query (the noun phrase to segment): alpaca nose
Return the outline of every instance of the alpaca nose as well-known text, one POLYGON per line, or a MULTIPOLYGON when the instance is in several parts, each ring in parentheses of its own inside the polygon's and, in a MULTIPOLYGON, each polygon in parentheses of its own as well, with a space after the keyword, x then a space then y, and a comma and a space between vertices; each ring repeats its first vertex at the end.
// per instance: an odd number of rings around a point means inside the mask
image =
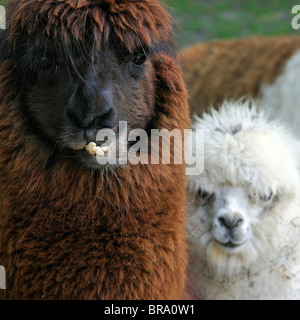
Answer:
POLYGON ((115 109, 111 108, 107 110, 100 110, 95 112, 95 111, 87 113, 84 118, 80 121, 80 126, 85 129, 89 129, 90 128, 99 130, 105 128, 113 128, 115 125, 116 116, 116 112, 115 109))
POLYGON ((94 92, 86 92, 86 90, 78 89, 76 93, 73 94, 69 100, 66 114, 68 119, 72 124, 84 129, 87 130, 91 129, 98 130, 105 128, 111 128, 115 127, 117 113, 113 106, 111 96, 107 90, 100 91, 94 92))
POLYGON ((241 227, 244 222, 244 220, 240 215, 236 215, 232 217, 233 216, 227 216, 225 215, 218 218, 218 221, 221 226, 226 228, 226 229, 230 230, 241 227))
POLYGON ((116 113, 114 109, 110 109, 107 113, 99 116, 94 119, 89 120, 85 123, 89 123, 93 125, 87 125, 85 124, 81 126, 84 128, 84 136, 88 142, 94 142, 96 138, 97 133, 102 129, 111 129, 115 127, 116 117, 116 113))

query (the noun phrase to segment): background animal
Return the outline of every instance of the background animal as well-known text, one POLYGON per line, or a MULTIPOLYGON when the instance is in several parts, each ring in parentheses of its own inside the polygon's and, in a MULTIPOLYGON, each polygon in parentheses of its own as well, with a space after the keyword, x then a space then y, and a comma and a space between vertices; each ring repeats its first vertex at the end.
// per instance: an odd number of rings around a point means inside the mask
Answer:
POLYGON ((205 299, 300 299, 300 293, 297 287, 298 271, 300 263, 300 215, 299 144, 289 131, 276 122, 270 122, 253 102, 224 102, 218 111, 213 109, 193 122, 193 129, 204 129, 205 139, 205 169, 202 175, 189 177, 189 210, 188 227, 191 273, 194 277, 196 286, 201 297, 205 299))
POLYGON ((289 127, 293 127, 296 133, 300 138, 300 115, 298 111, 300 106, 299 90, 300 54, 300 40, 298 36, 287 35, 274 37, 255 36, 250 38, 229 40, 218 40, 203 44, 197 44, 182 51, 178 58, 183 68, 184 76, 190 96, 189 102, 192 114, 200 115, 207 110, 209 106, 218 107, 224 99, 235 100, 243 97, 261 99, 261 106, 270 109, 271 116, 275 119, 279 119, 289 127))
POLYGON ((177 299, 183 296, 186 267, 185 196, 185 165, 127 165, 101 166, 95 156, 85 151, 87 144, 95 141, 99 129, 111 129, 118 135, 118 121, 127 121, 128 130, 140 128, 150 132, 151 128, 171 130, 175 128, 183 130, 189 123, 187 96, 180 69, 171 51, 172 39, 169 16, 157 0, 126 1, 104 0, 62 0, 53 2, 49 0, 10 0, 7 7, 7 28, 4 33, 1 48, 0 83, 0 137, 1 141, 0 160, 0 261, 7 271, 7 290, 0 292, 4 299, 177 299))

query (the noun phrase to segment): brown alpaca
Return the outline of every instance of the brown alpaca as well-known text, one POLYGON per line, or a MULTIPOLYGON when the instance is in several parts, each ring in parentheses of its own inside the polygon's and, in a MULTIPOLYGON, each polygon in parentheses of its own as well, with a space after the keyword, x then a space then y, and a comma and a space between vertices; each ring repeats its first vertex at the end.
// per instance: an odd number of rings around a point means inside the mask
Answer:
MULTIPOLYGON (((190 97, 189 105, 190 103, 191 112, 200 115, 211 106, 217 107, 222 104, 224 99, 235 100, 245 97, 250 97, 261 98, 265 87, 274 83, 281 74, 289 61, 300 48, 300 37, 291 35, 271 38, 260 36, 255 36, 247 39, 219 40, 204 44, 198 44, 183 50, 180 54, 178 58, 182 66, 184 77, 190 97)), ((285 101, 280 101, 281 104, 285 104, 285 101)), ((274 105, 273 101, 270 105, 274 105)))
POLYGON ((1 291, 2 299, 180 299, 184 293, 186 261, 185 226, 185 165, 132 165, 103 168, 97 166, 89 154, 82 148, 91 141, 96 131, 103 127, 116 128, 115 124, 122 119, 128 121, 129 128, 182 130, 189 125, 187 97, 180 69, 175 59, 161 49, 170 44, 171 29, 169 16, 156 0, 97 0, 61 0, 57 1, 11 0, 8 5, 7 16, 8 25, 2 45, 3 54, 0 75, 0 142, 0 264, 6 268, 7 289, 1 291), (85 128, 83 123, 91 114, 95 119, 85 128), (41 51, 46 49, 47 53, 41 57, 41 51), (122 48, 121 63, 118 55, 122 48))

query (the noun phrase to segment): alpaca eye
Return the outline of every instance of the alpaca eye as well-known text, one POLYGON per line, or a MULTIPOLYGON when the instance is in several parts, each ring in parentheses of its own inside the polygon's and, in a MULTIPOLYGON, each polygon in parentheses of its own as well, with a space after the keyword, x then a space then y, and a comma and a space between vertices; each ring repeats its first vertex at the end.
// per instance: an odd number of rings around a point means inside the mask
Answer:
POLYGON ((145 63, 147 59, 146 53, 145 53, 143 49, 142 48, 141 52, 135 52, 132 59, 132 62, 137 65, 141 65, 145 63))
POLYGON ((41 68, 44 70, 48 70, 55 66, 56 64, 55 60, 51 58, 46 58, 48 57, 42 59, 42 63, 41 68))
POLYGON ((206 200, 210 198, 211 195, 209 193, 202 189, 199 189, 198 194, 198 195, 202 200, 206 200))
POLYGON ((250 200, 255 202, 259 200, 263 202, 269 202, 275 199, 276 199, 276 198, 271 190, 268 194, 260 194, 260 195, 256 193, 254 193, 251 195, 249 195, 249 198, 250 200))
POLYGON ((271 190, 270 193, 268 195, 264 195, 260 196, 260 199, 265 202, 268 202, 272 200, 273 198, 273 193, 271 190))
POLYGON ((43 57, 39 59, 38 58, 37 63, 38 67, 43 70, 50 70, 56 63, 54 59, 49 57, 43 57))

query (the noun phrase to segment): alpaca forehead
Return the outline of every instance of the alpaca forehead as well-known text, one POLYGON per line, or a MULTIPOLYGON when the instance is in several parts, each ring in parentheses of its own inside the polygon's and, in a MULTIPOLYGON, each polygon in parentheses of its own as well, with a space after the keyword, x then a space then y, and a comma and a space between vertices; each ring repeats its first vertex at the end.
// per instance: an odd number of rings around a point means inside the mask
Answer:
POLYGON ((214 205, 215 209, 219 210, 221 209, 226 211, 227 212, 246 212, 249 202, 249 195, 247 190, 240 186, 222 186, 216 191, 215 196, 215 200, 214 205))
POLYGON ((99 5, 106 6, 108 11, 115 12, 123 11, 126 7, 126 3, 127 4, 133 1, 131 0, 59 0, 60 2, 64 2, 69 4, 72 7, 77 9, 95 5, 99 5))
POLYGON ((251 131, 241 131, 235 135, 223 135, 207 136, 205 144, 205 164, 207 169, 212 172, 216 172, 224 176, 225 180, 234 181, 235 179, 240 180, 239 177, 250 181, 260 175, 265 179, 269 179, 273 181, 282 177, 279 173, 284 170, 287 174, 297 171, 296 159, 295 157, 296 145, 290 144, 293 143, 288 137, 284 137, 271 131, 261 131, 257 132, 251 131))
POLYGON ((215 194, 216 197, 222 199, 227 199, 229 204, 234 206, 239 200, 248 200, 248 194, 247 194, 242 186, 234 186, 226 185, 220 187, 215 194))
POLYGON ((22 54, 30 52, 34 55, 40 54, 45 57, 54 57, 58 62, 72 60, 72 64, 88 64, 94 67, 96 62, 100 62, 97 66, 103 66, 117 63, 117 56, 125 60, 129 56, 129 52, 122 48, 120 44, 115 43, 105 47, 106 48, 95 48, 91 42, 76 42, 68 44, 68 43, 57 41, 57 39, 45 38, 39 40, 33 37, 28 37, 26 41, 26 47, 19 52, 22 54))
POLYGON ((92 39, 98 48, 112 37, 121 41, 129 50, 133 50, 142 43, 150 45, 154 42, 167 41, 171 38, 171 31, 170 18, 167 12, 160 6, 159 2, 155 0, 127 1, 101 0, 103 1, 74 1, 62 0, 54 2, 51 0, 37 1, 39 0, 11 0, 8 5, 7 10, 7 17, 9 34, 8 40, 16 42, 20 35, 29 35, 33 34, 35 37, 44 36, 56 38, 69 44, 74 39, 77 41, 86 41, 87 38, 92 39))
MULTIPOLYGON (((258 168, 254 166, 249 167, 245 166, 241 167, 233 163, 222 166, 219 162, 219 167, 215 167, 209 170, 204 180, 202 176, 198 177, 198 184, 200 188, 207 189, 208 192, 213 193, 225 186, 230 187, 242 187, 248 194, 257 193, 264 195, 272 191, 276 193, 277 190, 284 188, 285 184, 288 183, 288 180, 281 179, 280 173, 273 172, 265 168, 258 168)), ((291 185, 295 185, 293 181, 290 181, 291 185)), ((290 185, 286 190, 290 190, 290 185)))
POLYGON ((295 184, 292 180, 295 176, 286 179, 285 182, 283 175, 277 172, 273 172, 267 169, 265 170, 252 165, 251 167, 243 166, 239 166, 233 163, 223 164, 215 158, 213 163, 206 162, 206 169, 204 173, 197 177, 190 177, 190 185, 197 193, 197 190, 202 189, 211 194, 214 194, 219 191, 220 197, 225 194, 232 196, 233 195, 239 194, 241 198, 247 197, 251 194, 257 193, 263 195, 268 195, 271 191, 275 194, 284 187, 287 193, 295 184), (239 188, 243 190, 238 192, 233 188, 239 188), (290 183, 290 185, 285 188, 286 183, 290 183), (222 189, 225 187, 229 189, 222 189))
POLYGON ((251 129, 265 124, 266 123, 263 112, 257 110, 257 106, 251 101, 244 102, 240 101, 234 102, 225 101, 219 110, 212 109, 210 114, 204 114, 202 119, 196 118, 196 121, 200 126, 213 132, 216 131, 233 134, 233 135, 242 130, 251 129))

